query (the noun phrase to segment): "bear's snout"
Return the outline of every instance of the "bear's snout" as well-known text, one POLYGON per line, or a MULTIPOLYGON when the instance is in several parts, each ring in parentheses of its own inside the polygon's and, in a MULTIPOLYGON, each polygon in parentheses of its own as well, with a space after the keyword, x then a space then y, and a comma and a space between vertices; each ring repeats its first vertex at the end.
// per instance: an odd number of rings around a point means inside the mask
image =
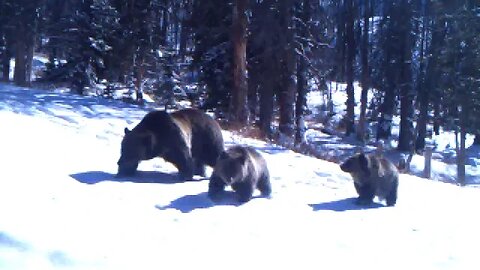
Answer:
POLYGON ((118 166, 118 171, 116 176, 118 177, 125 176, 132 176, 134 175, 136 171, 138 166, 138 162, 126 162, 121 159, 117 162, 118 166))

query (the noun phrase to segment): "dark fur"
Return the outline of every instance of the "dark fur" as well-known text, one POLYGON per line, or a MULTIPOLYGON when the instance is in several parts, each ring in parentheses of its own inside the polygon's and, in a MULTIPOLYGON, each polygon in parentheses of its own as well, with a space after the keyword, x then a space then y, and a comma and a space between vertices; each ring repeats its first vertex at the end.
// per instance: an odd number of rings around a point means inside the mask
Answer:
POLYGON ((121 156, 118 162, 118 176, 132 176, 136 171, 140 161, 160 157, 175 165, 179 172, 181 180, 191 180, 194 174, 205 176, 205 165, 214 166, 218 157, 224 148, 224 144, 220 126, 215 120, 203 112, 195 109, 183 109, 170 114, 164 111, 153 111, 147 114, 137 126, 130 131, 125 127, 125 135, 122 141, 121 150, 121 156))
POLYGON ((271 192, 271 186, 268 168, 265 159, 254 149, 250 147, 238 146, 233 146, 221 154, 217 162, 210 180, 208 194, 211 199, 216 200, 224 190, 226 185, 230 185, 235 192, 238 200, 243 203, 249 201, 252 197, 254 190, 258 188, 263 196, 270 196, 271 192))
POLYGON ((354 181, 355 188, 359 196, 356 204, 365 205, 372 203, 374 196, 385 199, 388 206, 395 206, 397 199, 397 193, 399 181, 399 174, 398 170, 393 163, 383 157, 379 157, 372 154, 365 154, 362 153, 354 155, 341 164, 340 167, 342 171, 350 173, 354 181))

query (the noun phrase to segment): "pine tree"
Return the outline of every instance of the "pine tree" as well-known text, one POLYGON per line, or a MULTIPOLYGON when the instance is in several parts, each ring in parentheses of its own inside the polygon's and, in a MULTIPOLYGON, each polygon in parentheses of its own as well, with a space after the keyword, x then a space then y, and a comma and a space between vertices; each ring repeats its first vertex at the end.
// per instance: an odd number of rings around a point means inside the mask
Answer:
POLYGON ((278 49, 277 54, 281 57, 280 62, 281 65, 280 84, 276 86, 278 87, 279 119, 279 131, 290 139, 294 134, 295 127, 294 116, 294 106, 296 89, 295 74, 296 61, 295 48, 296 48, 294 39, 296 29, 294 25, 293 0, 285 0, 279 2, 279 21, 278 21, 281 31, 279 38, 280 42, 278 46, 274 48, 278 49))
POLYGON ((38 24, 42 0, 18 0, 12 2, 12 8, 14 12, 12 20, 12 25, 15 30, 15 40, 10 40, 14 45, 15 59, 14 80, 16 84, 21 86, 30 85, 31 79, 31 73, 33 54, 38 28, 38 24))
POLYGON ((366 115, 367 105, 368 93, 370 86, 370 77, 369 54, 370 22, 371 12, 372 8, 370 4, 370 0, 365 0, 362 7, 363 13, 363 26, 362 31, 360 48, 361 54, 361 85, 362 85, 360 114, 357 129, 357 137, 360 141, 365 142, 366 138, 366 115))
POLYGON ((107 76, 106 71, 109 67, 105 66, 111 62, 108 60, 109 54, 112 49, 112 45, 116 40, 112 38, 118 26, 117 21, 118 15, 108 0, 83 0, 79 2, 71 0, 67 1, 50 0, 46 8, 51 8, 46 21, 48 42, 46 47, 50 54, 50 66, 44 79, 50 81, 66 81, 71 83, 75 91, 80 94, 84 94, 84 88, 92 85, 97 78, 107 76), (63 58, 65 62, 61 61, 63 58))
POLYGON ((14 13, 13 7, 14 9, 13 0, 0 0, 0 68, 2 76, 1 76, 3 81, 9 81, 10 59, 13 55, 14 33, 13 17, 14 13))
POLYGON ((399 53, 399 74, 398 83, 400 87, 400 126, 398 146, 398 150, 403 151, 409 151, 413 145, 414 130, 413 123, 414 112, 413 103, 415 95, 413 85, 412 68, 411 64, 413 59, 412 54, 413 38, 411 33, 412 31, 412 5, 410 0, 401 0, 398 8, 399 18, 398 16, 399 22, 404 22, 398 24, 399 30, 399 40, 400 44, 399 53))
POLYGON ((457 137, 457 169, 457 179, 460 184, 465 184, 466 136, 467 132, 475 133, 478 129, 478 120, 476 120, 475 113, 479 111, 479 96, 478 92, 480 76, 478 72, 480 65, 480 56, 479 52, 480 44, 480 39, 477 34, 480 29, 480 24, 477 13, 480 6, 472 1, 461 1, 459 0, 446 7, 447 11, 446 22, 446 44, 445 49, 440 56, 440 60, 443 66, 442 75, 446 89, 444 107, 445 122, 449 124, 445 127, 455 130, 457 137))
POLYGON ((354 84, 354 70, 356 50, 356 43, 354 35, 354 22, 356 17, 355 10, 356 8, 353 0, 344 0, 345 9, 345 31, 346 53, 345 72, 347 85, 346 89, 347 95, 347 99, 346 103, 347 107, 346 118, 346 135, 348 136, 354 132, 355 114, 354 110, 355 106, 355 96, 353 82, 354 84))
POLYGON ((247 32, 247 10, 248 0, 236 0, 233 9, 232 32, 233 54, 233 85, 230 104, 230 111, 229 120, 231 125, 238 126, 244 126, 247 124, 249 116, 249 111, 247 107, 247 100, 248 92, 246 58, 247 32))

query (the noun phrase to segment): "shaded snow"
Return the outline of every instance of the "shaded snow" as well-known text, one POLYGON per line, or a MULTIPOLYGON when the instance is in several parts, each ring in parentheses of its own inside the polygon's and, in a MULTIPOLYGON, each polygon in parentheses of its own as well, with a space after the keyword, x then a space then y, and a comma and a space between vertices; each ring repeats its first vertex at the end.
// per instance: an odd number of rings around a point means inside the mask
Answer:
POLYGON ((132 178, 114 178, 124 126, 133 127, 146 113, 145 109, 119 102, 41 90, 31 90, 0 84, 0 122, 3 128, 0 138, 0 269, 278 269, 474 269, 479 263, 476 246, 480 241, 479 222, 476 216, 480 202, 479 189, 436 182, 401 174, 398 205, 394 207, 384 207, 380 202, 362 210, 351 202, 356 195, 350 176, 340 171, 337 164, 301 155, 270 144, 224 132, 227 144, 251 144, 264 155, 270 167, 273 192, 271 199, 258 198, 239 206, 231 195, 216 205, 207 198, 208 180, 177 183, 173 166, 159 159, 142 162, 139 167, 140 173, 132 178))

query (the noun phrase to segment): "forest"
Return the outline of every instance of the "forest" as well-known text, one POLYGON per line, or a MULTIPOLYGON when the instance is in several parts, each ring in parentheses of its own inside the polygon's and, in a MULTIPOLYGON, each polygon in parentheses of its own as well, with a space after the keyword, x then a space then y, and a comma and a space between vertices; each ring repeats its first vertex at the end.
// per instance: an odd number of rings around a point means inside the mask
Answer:
MULTIPOLYGON (((458 139, 458 164, 464 164, 466 134, 476 135, 475 143, 480 144, 480 37, 480 2, 471 0, 234 0, 0 0, 0 80, 27 87, 34 83, 66 85, 82 96, 103 86, 101 94, 108 98, 117 89, 129 88, 127 99, 141 104, 144 95, 154 96, 155 101, 166 106, 173 104, 175 99, 186 98, 195 106, 214 111, 232 128, 256 127, 263 138, 274 139, 281 135, 300 145, 304 139, 307 95, 312 88, 322 91, 326 99, 331 101, 330 82, 346 83, 347 102, 342 132, 360 141, 389 139, 392 135, 392 122, 395 116, 400 118, 397 150, 422 152, 428 133, 438 134, 444 130, 454 131, 458 139), (33 76, 34 55, 41 55, 49 60, 44 71, 33 76), (359 82, 362 90, 360 100, 355 100, 354 82, 359 82), (360 103, 360 114, 356 115, 353 108, 360 103), (366 127, 376 123, 376 129, 372 132, 366 127)), ((459 168, 459 179, 466 173, 459 168)))

